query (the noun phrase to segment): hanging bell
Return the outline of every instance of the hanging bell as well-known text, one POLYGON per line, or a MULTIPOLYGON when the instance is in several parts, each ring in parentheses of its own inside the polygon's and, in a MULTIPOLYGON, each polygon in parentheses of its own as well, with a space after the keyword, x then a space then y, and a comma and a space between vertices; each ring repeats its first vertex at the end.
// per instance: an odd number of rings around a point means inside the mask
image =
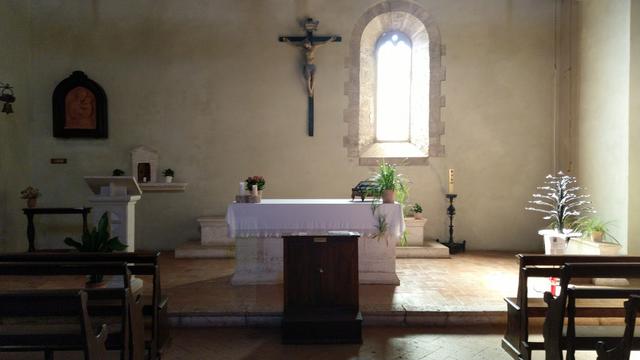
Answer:
POLYGON ((9 114, 13 113, 12 105, 11 105, 16 99, 14 95, 13 96, 13 91, 11 87, 7 85, 5 85, 2 90, 0 94, 0 102, 4 102, 4 104, 2 110, 3 113, 9 114))
POLYGON ((9 114, 13 113, 13 111, 11 103, 7 102, 8 103, 4 103, 2 110, 3 113, 9 114))

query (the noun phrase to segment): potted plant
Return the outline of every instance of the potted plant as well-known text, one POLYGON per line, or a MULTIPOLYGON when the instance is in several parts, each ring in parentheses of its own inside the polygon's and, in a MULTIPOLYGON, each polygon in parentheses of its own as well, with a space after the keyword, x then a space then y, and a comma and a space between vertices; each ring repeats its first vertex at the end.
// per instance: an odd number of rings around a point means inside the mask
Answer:
POLYGON ((112 176, 122 176, 126 173, 122 170, 117 168, 112 171, 112 176))
POLYGON ((37 204, 37 198, 41 196, 40 190, 31 186, 28 186, 28 187, 21 191, 21 198, 27 200, 27 207, 30 208, 35 208, 37 204))
POLYGON ((377 174, 373 177, 376 184, 375 192, 377 192, 376 197, 381 197, 384 204, 385 203, 394 203, 397 199, 402 204, 406 195, 406 186, 401 174, 398 174, 396 167, 383 161, 379 165, 377 174))
POLYGON ((545 243, 545 254, 552 254, 563 253, 570 238, 582 236, 578 233, 575 233, 570 225, 576 221, 583 214, 594 212, 588 199, 591 195, 579 194, 581 188, 575 185, 577 181, 575 177, 566 175, 560 172, 555 176, 551 175, 547 175, 544 186, 537 187, 538 190, 543 190, 543 193, 533 194, 533 200, 528 202, 536 206, 524 208, 527 210, 540 212, 546 215, 542 218, 551 221, 550 226, 551 229, 540 230, 538 234, 543 235, 545 243))
MULTIPOLYGON (((81 252, 105 252, 109 253, 115 251, 122 251, 126 249, 128 245, 121 243, 118 237, 111 237, 109 229, 109 219, 106 211, 99 220, 97 228, 95 227, 90 231, 84 231, 80 242, 74 240, 68 237, 63 240, 65 244, 81 252)), ((87 286, 92 287, 99 286, 103 279, 103 274, 94 274, 89 276, 89 281, 87 282, 87 286)))
POLYGON ((423 212, 423 210, 420 204, 416 203, 411 207, 411 209, 413 213, 413 217, 416 219, 424 219, 423 212))
POLYGON ((251 191, 252 195, 261 197, 262 196, 262 192, 264 188, 266 183, 265 179, 261 176, 251 176, 253 177, 249 177, 245 180, 246 186, 246 190, 251 191), (257 194, 254 194, 253 192, 254 184, 256 187, 257 194))
POLYGON ((613 235, 612 236, 609 230, 609 226, 610 222, 605 222, 595 217, 583 217, 576 221, 576 229, 582 233, 583 237, 589 237, 591 241, 598 242, 606 242, 605 239, 611 239, 612 243, 619 244, 613 235))
POLYGON ((164 169, 162 173, 165 178, 165 182, 168 183, 172 183, 174 175, 174 171, 170 168, 164 169))

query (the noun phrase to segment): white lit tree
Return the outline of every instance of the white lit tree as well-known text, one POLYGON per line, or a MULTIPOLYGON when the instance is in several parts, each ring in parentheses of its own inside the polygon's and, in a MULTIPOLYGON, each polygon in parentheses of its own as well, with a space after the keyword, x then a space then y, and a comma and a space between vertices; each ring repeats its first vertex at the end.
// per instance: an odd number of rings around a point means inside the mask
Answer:
POLYGON ((551 226, 559 232, 563 232, 566 225, 571 223, 579 218, 583 214, 596 213, 588 199, 591 195, 579 194, 581 188, 575 185, 577 181, 575 177, 566 175, 559 171, 556 176, 550 175, 546 175, 545 185, 536 188, 545 192, 532 195, 534 199, 528 202, 536 206, 524 208, 527 210, 545 213, 544 220, 551 220, 551 226))

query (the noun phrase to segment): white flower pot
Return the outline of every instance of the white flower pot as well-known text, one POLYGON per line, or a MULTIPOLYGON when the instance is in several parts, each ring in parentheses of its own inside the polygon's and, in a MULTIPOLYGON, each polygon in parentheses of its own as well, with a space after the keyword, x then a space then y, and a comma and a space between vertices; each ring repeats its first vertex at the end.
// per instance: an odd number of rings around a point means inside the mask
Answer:
POLYGON ((165 176, 165 182, 168 183, 172 183, 173 181, 173 176, 165 176))
POLYGON ((570 232, 566 233, 561 233, 555 230, 546 229, 537 232, 544 237, 545 251, 545 255, 562 255, 566 253, 567 247, 569 242, 572 237, 580 237, 582 234, 570 232))

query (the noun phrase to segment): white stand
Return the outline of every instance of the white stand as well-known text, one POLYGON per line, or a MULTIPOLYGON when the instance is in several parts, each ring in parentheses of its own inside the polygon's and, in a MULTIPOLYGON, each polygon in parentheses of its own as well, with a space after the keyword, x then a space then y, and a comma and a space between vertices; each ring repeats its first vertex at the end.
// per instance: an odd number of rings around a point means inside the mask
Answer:
POLYGON ((142 193, 134 177, 89 176, 84 179, 94 194, 87 199, 92 209, 92 218, 95 225, 106 211, 109 215, 111 228, 111 237, 117 236, 123 243, 127 245, 127 251, 131 252, 135 251, 135 205, 141 198, 142 193))

